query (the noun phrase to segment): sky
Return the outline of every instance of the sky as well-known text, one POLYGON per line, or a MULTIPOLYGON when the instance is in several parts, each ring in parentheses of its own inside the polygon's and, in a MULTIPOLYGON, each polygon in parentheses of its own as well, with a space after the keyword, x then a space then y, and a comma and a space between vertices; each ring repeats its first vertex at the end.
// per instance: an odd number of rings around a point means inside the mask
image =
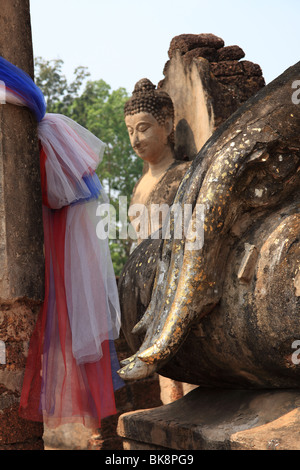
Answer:
POLYGON ((224 40, 225 46, 238 45, 245 51, 245 59, 257 63, 261 66, 266 83, 270 82, 292 65, 300 60, 300 0, 292 0, 141 0, 30 0, 31 16, 34 56, 39 56, 47 60, 60 59, 64 61, 63 72, 71 82, 76 66, 84 66, 88 68, 91 80, 103 79, 113 90, 123 86, 130 94, 139 79, 146 77, 156 84, 163 78, 163 68, 168 59, 168 48, 173 37, 182 34, 212 33, 224 40))

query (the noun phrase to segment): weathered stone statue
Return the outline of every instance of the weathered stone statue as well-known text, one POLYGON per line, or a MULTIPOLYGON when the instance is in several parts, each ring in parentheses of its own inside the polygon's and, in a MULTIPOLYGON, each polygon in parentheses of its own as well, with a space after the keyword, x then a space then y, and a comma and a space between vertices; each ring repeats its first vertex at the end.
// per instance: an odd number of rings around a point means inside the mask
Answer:
MULTIPOLYGON (((174 124, 174 104, 168 93, 158 89, 147 79, 141 79, 136 85, 132 96, 125 106, 125 121, 127 126, 132 147, 140 158, 144 160, 144 173, 134 187, 129 213, 132 224, 135 229, 138 244, 150 235, 155 238, 161 228, 166 219, 179 185, 191 162, 177 160, 175 153, 174 124), (135 217, 137 211, 139 217, 135 217)), ((158 376, 161 387, 161 399, 167 402, 174 396, 180 396, 189 388, 188 384, 184 384, 158 376)), ((127 304, 124 298, 123 313, 123 325, 133 317, 127 309, 132 303, 127 304)), ((152 286, 153 280, 148 287, 152 286)))
POLYGON ((127 380, 145 377, 155 371, 167 377, 208 387, 249 388, 299 388, 300 368, 295 361, 295 346, 300 339, 299 315, 300 311, 300 190, 300 105, 292 99, 294 86, 300 75, 300 61, 251 98, 218 128, 196 157, 183 179, 173 201, 183 208, 190 203, 194 209, 192 222, 196 223, 197 209, 205 211, 202 228, 203 244, 193 246, 185 233, 181 239, 174 236, 177 226, 171 212, 170 217, 171 235, 169 239, 145 239, 131 255, 121 277, 120 288, 121 305, 126 305, 124 332, 128 342, 135 354, 123 363, 120 375, 127 380))
POLYGON ((174 107, 171 99, 166 92, 159 90, 147 79, 142 79, 136 85, 132 96, 125 106, 125 120, 132 146, 136 153, 145 163, 145 169, 144 173, 135 186, 132 195, 130 217, 136 229, 139 243, 161 227, 164 221, 167 210, 159 212, 159 206, 165 205, 164 209, 168 209, 172 203, 181 180, 191 163, 175 160, 174 145, 174 107), (144 213, 139 215, 138 222, 135 218, 134 208, 141 210, 143 204, 144 213))
MULTIPOLYGON (((166 219, 179 185, 191 162, 177 160, 174 149, 174 106, 169 94, 156 88, 149 79, 142 79, 136 83, 132 96, 125 105, 124 112, 130 139, 133 148, 137 154, 144 162, 144 171, 134 188, 129 210, 129 215, 137 237, 138 245, 148 238, 153 241, 153 246, 159 248, 161 241, 157 237, 161 238, 161 228, 166 219)), ((133 263, 128 272, 128 277, 121 276, 119 290, 122 300, 121 304, 122 314, 122 327, 128 343, 134 351, 139 346, 127 332, 132 330, 140 313, 140 305, 144 305, 142 312, 148 304, 152 289, 155 272, 156 260, 148 258, 148 250, 145 255, 138 246, 130 258, 129 263, 133 263), (142 298, 137 300, 136 293, 141 294, 142 298), (137 288, 141 280, 144 283, 137 288), (128 292, 128 282, 130 286, 128 292)), ((158 251, 154 247, 154 252, 158 251)))

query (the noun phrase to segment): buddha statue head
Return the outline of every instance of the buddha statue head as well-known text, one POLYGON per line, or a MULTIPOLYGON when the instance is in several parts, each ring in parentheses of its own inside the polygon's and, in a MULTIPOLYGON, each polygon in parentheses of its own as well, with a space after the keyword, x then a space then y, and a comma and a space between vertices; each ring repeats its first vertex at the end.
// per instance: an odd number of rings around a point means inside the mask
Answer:
POLYGON ((132 96, 126 103, 124 108, 125 120, 132 146, 138 156, 151 165, 156 163, 168 156, 174 158, 174 110, 173 103, 169 95, 165 92, 156 88, 149 79, 144 78, 136 83, 132 96))

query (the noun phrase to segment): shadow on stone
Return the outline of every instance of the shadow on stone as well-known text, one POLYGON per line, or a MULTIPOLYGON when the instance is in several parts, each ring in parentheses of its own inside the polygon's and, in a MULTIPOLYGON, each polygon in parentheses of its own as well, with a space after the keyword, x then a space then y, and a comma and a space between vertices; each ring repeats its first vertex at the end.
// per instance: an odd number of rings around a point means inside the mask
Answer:
POLYGON ((124 440, 124 450, 159 450, 163 449, 184 450, 300 450, 299 432, 300 418, 300 391, 290 390, 281 391, 213 390, 197 388, 182 398, 170 404, 154 409, 124 414, 119 418, 118 433, 124 440))

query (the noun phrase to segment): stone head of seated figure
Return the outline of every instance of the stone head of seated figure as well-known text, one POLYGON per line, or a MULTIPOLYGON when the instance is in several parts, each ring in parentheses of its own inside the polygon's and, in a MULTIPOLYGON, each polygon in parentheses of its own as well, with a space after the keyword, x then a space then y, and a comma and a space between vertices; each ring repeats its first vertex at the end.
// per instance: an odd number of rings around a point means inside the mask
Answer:
POLYGON ((131 144, 135 152, 145 162, 143 174, 134 187, 130 206, 129 217, 135 228, 139 241, 155 231, 162 225, 165 216, 161 215, 158 223, 152 223, 156 217, 157 205, 171 205, 180 182, 190 163, 175 160, 174 143, 174 108, 172 100, 167 93, 155 87, 150 80, 144 78, 136 83, 132 96, 126 103, 124 108, 125 120, 131 144), (143 224, 146 228, 141 236, 140 230, 141 226, 140 221, 144 216, 145 220, 143 224), (134 207, 140 216, 135 216, 134 207), (144 208, 141 213, 140 203, 144 208))
POLYGON ((165 92, 156 88, 151 81, 145 78, 136 83, 132 96, 126 103, 124 108, 125 120, 132 146, 137 155, 150 165, 154 171, 169 164, 174 160, 174 110, 173 103, 169 95, 165 92))

